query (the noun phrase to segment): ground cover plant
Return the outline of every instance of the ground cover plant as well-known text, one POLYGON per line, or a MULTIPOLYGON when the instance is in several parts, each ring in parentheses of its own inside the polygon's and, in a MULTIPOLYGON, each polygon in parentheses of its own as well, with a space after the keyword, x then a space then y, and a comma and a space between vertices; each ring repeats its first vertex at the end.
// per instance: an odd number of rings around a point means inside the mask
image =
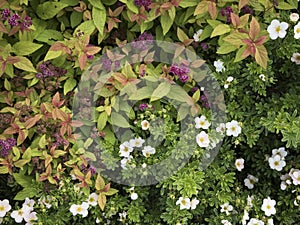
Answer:
POLYGON ((93 0, 78 1, 74 0, 16 0, 12 1, 0 0, 0 224, 41 224, 45 225, 80 224, 148 224, 192 225, 205 224, 290 225, 299 223, 300 185, 300 159, 298 155, 300 140, 299 92, 300 38, 299 1, 295 0, 93 0))

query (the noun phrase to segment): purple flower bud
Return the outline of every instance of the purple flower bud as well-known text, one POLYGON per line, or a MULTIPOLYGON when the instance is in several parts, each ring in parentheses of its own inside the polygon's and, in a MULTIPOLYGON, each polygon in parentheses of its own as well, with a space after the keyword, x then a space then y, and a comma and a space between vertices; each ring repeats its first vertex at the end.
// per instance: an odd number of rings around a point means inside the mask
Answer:
POLYGON ((90 170, 92 175, 96 174, 96 168, 92 166, 90 166, 89 170, 90 170))
POLYGON ((191 90, 192 93, 196 92, 199 88, 200 87, 193 87, 191 90))
POLYGON ((145 50, 147 49, 149 45, 153 44, 153 41, 154 39, 152 34, 145 32, 143 33, 136 39, 131 43, 133 47, 134 48, 138 49, 145 50))
POLYGON ((19 24, 20 16, 16 13, 12 15, 8 20, 9 25, 14 26, 18 26, 19 24))
POLYGON ((43 78, 43 74, 41 73, 37 73, 36 76, 36 78, 41 79, 43 78))
POLYGON ((87 59, 89 60, 93 60, 94 56, 95 55, 87 55, 87 59))
POLYGON ((187 75, 189 72, 189 68, 183 64, 182 63, 179 67, 178 64, 175 63, 171 65, 170 69, 170 73, 174 73, 172 74, 179 76, 187 75))
POLYGON ((7 20, 10 16, 10 10, 8 9, 4 9, 1 14, 1 20, 7 20))
POLYGON ((148 108, 148 104, 146 103, 141 103, 139 106, 140 111, 143 111, 148 108))
POLYGON ((17 142, 16 141, 14 138, 9 138, 6 140, 8 144, 12 146, 16 146, 17 142))
POLYGON ((148 11, 151 9, 147 8, 151 5, 152 1, 153 0, 134 0, 135 5, 139 7, 145 6, 143 7, 148 11))
POLYGON ((210 46, 206 43, 201 43, 201 45, 200 43, 201 47, 204 51, 208 49, 209 47, 210 46))
POLYGON ((247 5, 245 5, 245 6, 241 8, 241 12, 245 14, 251 14, 252 15, 253 14, 253 10, 247 5))
POLYGON ((189 79, 189 76, 187 75, 179 75, 178 77, 180 81, 184 83, 188 81, 187 80, 189 79))
POLYGON ((20 30, 23 31, 24 30, 28 30, 28 28, 32 25, 32 21, 31 17, 27 16, 26 16, 22 22, 20 26, 20 30))

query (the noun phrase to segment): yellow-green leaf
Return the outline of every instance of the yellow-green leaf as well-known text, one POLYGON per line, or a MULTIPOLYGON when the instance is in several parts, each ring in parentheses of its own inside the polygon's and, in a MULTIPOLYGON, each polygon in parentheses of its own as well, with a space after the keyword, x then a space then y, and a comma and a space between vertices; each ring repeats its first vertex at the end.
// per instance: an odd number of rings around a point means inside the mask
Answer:
POLYGON ((0 174, 7 174, 8 172, 8 167, 4 166, 0 166, 0 174))
POLYGON ((208 10, 209 1, 204 0, 200 2, 197 6, 194 12, 194 15, 203 14, 209 11, 208 10))
POLYGON ((110 196, 115 194, 119 191, 117 189, 111 188, 107 191, 102 193, 108 196, 110 196))
POLYGON ((268 61, 268 54, 266 49, 262 44, 261 46, 257 46, 256 48, 255 57, 256 62, 265 69, 266 69, 268 61))
POLYGON ((231 30, 230 26, 226 24, 219 24, 219 25, 215 27, 211 35, 211 37, 219 36, 220 35, 230 32, 231 30))
POLYGON ((58 50, 60 51, 48 51, 44 59, 44 61, 46 61, 57 58, 62 55, 62 50, 58 50))
POLYGON ((105 194, 101 193, 100 192, 98 199, 98 204, 102 211, 104 210, 106 203, 106 199, 107 201, 105 194))
POLYGON ((28 41, 21 41, 14 44, 13 47, 14 50, 17 55, 29 55, 34 52, 36 51, 43 46, 42 44, 38 44, 28 41))
POLYGON ((100 174, 98 174, 96 180, 95 186, 96 190, 100 191, 101 190, 105 187, 105 183, 104 180, 100 174))
POLYGON ((162 82, 164 83, 160 83, 156 89, 154 91, 151 96, 150 102, 151 101, 155 101, 162 98, 162 97, 167 96, 171 89, 171 84, 167 82, 162 82))
POLYGON ((14 66, 18 68, 19 69, 30 72, 34 72, 35 73, 37 72, 30 60, 24 57, 18 57, 19 61, 15 63, 14 62, 14 66))
POLYGON ((7 91, 10 91, 11 89, 11 85, 9 81, 5 78, 4 82, 4 86, 7 91))
POLYGON ((177 29, 177 33, 178 39, 182 42, 183 42, 188 39, 190 38, 185 34, 185 32, 183 30, 178 27, 177 29))
POLYGON ((64 95, 66 95, 66 94, 74 89, 77 83, 77 81, 75 79, 71 78, 67 79, 67 80, 64 85, 64 95))
POLYGON ((103 130, 107 123, 108 115, 107 117, 107 112, 103 111, 105 112, 100 113, 100 114, 97 121, 97 129, 99 130, 103 130))
POLYGON ((95 8, 95 6, 92 10, 92 15, 95 27, 97 28, 101 36, 102 34, 103 36, 104 30, 104 29, 106 21, 106 11, 104 7, 100 8, 95 8))

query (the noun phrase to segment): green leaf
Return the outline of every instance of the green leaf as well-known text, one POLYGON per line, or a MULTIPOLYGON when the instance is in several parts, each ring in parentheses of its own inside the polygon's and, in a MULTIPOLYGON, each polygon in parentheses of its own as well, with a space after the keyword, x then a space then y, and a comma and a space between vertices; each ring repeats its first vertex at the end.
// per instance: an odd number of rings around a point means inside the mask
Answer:
POLYGON ((95 8, 95 6, 92 10, 92 15, 95 27, 96 27, 100 34, 101 35, 103 35, 106 21, 106 11, 104 7, 102 8, 95 8))
POLYGON ((160 83, 156 89, 154 91, 151 96, 150 102, 151 101, 155 101, 162 98, 162 97, 167 96, 171 89, 171 84, 167 82, 162 82, 164 83, 160 83))
POLYGON ((0 174, 7 174, 9 171, 7 166, 0 166, 0 174))
POLYGON ((102 5, 101 1, 97 0, 88 0, 92 6, 97 8, 102 9, 104 8, 103 3, 102 5))
POLYGON ((140 100, 150 98, 153 91, 153 88, 148 86, 144 86, 146 87, 143 87, 139 89, 128 97, 130 98, 128 99, 133 100, 140 100))
POLYGON ((107 123, 107 121, 108 117, 106 112, 105 111, 101 113, 100 114, 97 121, 97 129, 99 130, 103 130, 107 123))
POLYGON ((288 10, 293 9, 295 8, 291 5, 285 2, 280 2, 279 0, 278 5, 277 7, 276 5, 276 8, 284 10, 288 10))
POLYGON ((64 95, 66 95, 66 94, 74 89, 77 83, 77 81, 75 79, 71 78, 67 79, 67 80, 64 85, 64 95))
POLYGON ((246 48, 246 46, 244 46, 240 48, 237 52, 235 57, 234 62, 238 62, 244 59, 244 57, 242 57, 242 55, 246 48))
POLYGON ((111 122, 112 124, 117 126, 120 127, 125 128, 129 128, 130 126, 130 125, 126 119, 126 118, 121 115, 120 113, 112 112, 111 115, 111 122))
POLYGON ((182 102, 186 102, 187 101, 189 97, 185 90, 181 87, 178 85, 171 85, 171 89, 168 94, 168 97, 175 100, 182 102))
POLYGON ((83 31, 85 35, 90 35, 94 32, 95 28, 96 28, 94 23, 96 23, 92 20, 87 20, 89 21, 86 21, 82 23, 75 29, 74 34, 76 34, 78 30, 83 31))
POLYGON ((44 61, 46 61, 57 58, 60 56, 61 56, 62 52, 62 50, 58 50, 60 51, 48 51, 44 59, 44 61))
POLYGON ((23 175, 25 174, 18 173, 14 173, 13 176, 17 183, 23 187, 26 188, 26 187, 30 187, 32 184, 32 178, 29 176, 23 175))
POLYGON ((161 25, 163 30, 163 35, 166 35, 172 26, 174 21, 171 18, 167 12, 165 15, 161 15, 160 20, 161 25))
POLYGON ((73 28, 80 24, 83 18, 83 13, 81 12, 74 11, 71 13, 70 20, 72 29, 73 28))
POLYGON ((130 0, 120 0, 121 3, 122 1, 125 5, 126 3, 126 5, 128 9, 136 14, 140 13, 139 12, 138 8, 137 7, 134 3, 134 1, 130 0))
POLYGON ((28 187, 26 188, 25 188, 19 192, 17 194, 14 198, 14 200, 16 200, 20 201, 25 200, 26 197, 31 198, 37 195, 39 192, 36 188, 28 187))
POLYGON ((101 190, 105 187, 105 182, 101 175, 99 174, 98 173, 96 180, 95 186, 96 190, 100 191, 101 190))
POLYGON ((217 26, 216 26, 213 31, 210 37, 212 38, 213 37, 217 36, 230 32, 231 30, 230 26, 226 24, 221 24, 217 26))
POLYGON ((117 189, 111 188, 106 192, 104 192, 102 193, 108 196, 110 196, 115 194, 119 191, 117 189))
POLYGON ((185 34, 185 32, 183 30, 178 27, 177 29, 177 33, 178 39, 182 42, 183 42, 188 39, 190 38, 185 34))
POLYGON ((196 0, 182 0, 181 2, 180 0, 179 6, 183 8, 192 7, 197 5, 198 1, 196 0))
POLYGON ((43 4, 39 4, 37 8, 37 14, 40 18, 45 20, 50 19, 57 15, 62 9, 68 6, 69 5, 64 3, 58 2, 44 2, 43 4))
POLYGON ((241 45, 245 45, 246 44, 242 42, 243 39, 248 38, 248 35, 244 33, 240 33, 234 32, 236 33, 232 33, 227 36, 223 38, 223 41, 225 41, 233 45, 237 46, 237 47, 241 45))
POLYGON ((209 37, 210 37, 211 33, 212 33, 213 29, 211 26, 207 25, 204 29, 200 36, 199 42, 200 40, 200 42, 209 37))
POLYGON ((36 40, 50 44, 51 44, 55 41, 60 41, 64 39, 62 33, 58 31, 49 29, 47 30, 45 30, 39 34, 35 37, 36 40))
POLYGON ((35 73, 37 72, 30 60, 24 57, 18 57, 20 61, 16 63, 14 63, 14 66, 19 69, 30 72, 34 72, 35 73))
POLYGON ((231 44, 224 43, 218 48, 217 53, 218 54, 227 54, 231 52, 236 50, 237 48, 237 47, 231 44))
POLYGON ((45 147, 47 143, 46 138, 46 134, 44 134, 40 139, 38 143, 38 144, 40 148, 45 148, 45 147))
POLYGON ((16 43, 13 46, 14 52, 18 55, 29 55, 34 52, 36 51, 44 45, 40 44, 33 43, 29 41, 21 41, 16 43))
POLYGON ((11 89, 11 85, 9 81, 5 78, 4 82, 4 86, 7 91, 10 91, 11 89))

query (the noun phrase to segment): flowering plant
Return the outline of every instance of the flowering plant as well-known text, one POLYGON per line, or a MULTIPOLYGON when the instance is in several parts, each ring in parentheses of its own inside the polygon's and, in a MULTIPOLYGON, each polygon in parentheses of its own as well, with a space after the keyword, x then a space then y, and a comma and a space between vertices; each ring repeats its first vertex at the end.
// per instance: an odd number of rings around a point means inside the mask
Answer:
POLYGON ((0 224, 176 224, 248 224, 293 224, 299 221, 300 181, 300 167, 298 153, 300 131, 298 74, 300 61, 299 42, 300 35, 299 4, 298 0, 267 0, 263 1, 245 0, 220 1, 196 0, 66 0, 54 1, 30 0, 11 1, 1 0, 0 5, 0 175, 0 224))

